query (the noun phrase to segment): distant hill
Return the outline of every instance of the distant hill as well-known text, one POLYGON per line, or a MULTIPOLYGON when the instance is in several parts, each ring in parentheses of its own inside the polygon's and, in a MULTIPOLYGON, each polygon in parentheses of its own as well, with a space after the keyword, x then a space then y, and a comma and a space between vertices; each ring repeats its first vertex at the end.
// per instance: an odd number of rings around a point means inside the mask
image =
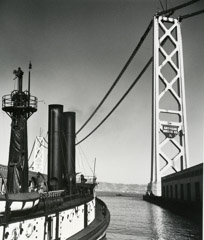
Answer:
POLYGON ((147 188, 147 184, 121 184, 115 183, 99 182, 96 188, 96 191, 100 192, 116 192, 127 193, 131 193, 144 194, 145 193, 147 188))

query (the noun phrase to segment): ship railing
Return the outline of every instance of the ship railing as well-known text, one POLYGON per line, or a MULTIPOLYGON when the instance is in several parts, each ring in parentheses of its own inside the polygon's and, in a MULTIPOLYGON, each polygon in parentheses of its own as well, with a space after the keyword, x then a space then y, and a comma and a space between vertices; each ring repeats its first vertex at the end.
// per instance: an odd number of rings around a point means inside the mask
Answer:
POLYGON ((98 179, 94 176, 84 176, 82 173, 81 175, 77 175, 76 178, 76 183, 80 183, 91 184, 96 184, 96 179, 98 179))
MULTIPOLYGON (((61 197, 66 198, 67 201, 79 198, 81 198, 82 195, 78 192, 74 194, 70 194, 68 191, 62 190, 57 190, 55 191, 42 192, 40 193, 41 199, 52 199, 52 200, 61 198, 63 198, 61 197)), ((83 197, 91 196, 89 195, 91 194, 87 194, 83 195, 83 197)))
POLYGON ((93 199, 93 196, 89 195, 83 195, 83 196, 78 193, 74 194, 69 194, 69 192, 63 190, 59 190, 57 191, 45 192, 40 194, 41 196, 41 203, 38 207, 38 211, 42 209, 47 213, 53 212, 53 209, 59 209, 64 204, 67 206, 72 206, 73 204, 73 200, 77 201, 80 203, 84 202, 84 199, 89 199, 89 200, 93 199))
POLYGON ((55 190, 57 191, 42 192, 40 194, 41 198, 56 198, 61 197, 65 195, 65 191, 63 190, 55 190))
POLYGON ((4 95, 2 98, 2 107, 3 109, 9 107, 19 107, 17 106, 31 107, 37 109, 37 101, 38 103, 37 97, 30 95, 28 91, 24 91, 23 93, 25 94, 20 98, 16 98, 14 102, 15 94, 19 91, 14 90, 11 94, 4 95))

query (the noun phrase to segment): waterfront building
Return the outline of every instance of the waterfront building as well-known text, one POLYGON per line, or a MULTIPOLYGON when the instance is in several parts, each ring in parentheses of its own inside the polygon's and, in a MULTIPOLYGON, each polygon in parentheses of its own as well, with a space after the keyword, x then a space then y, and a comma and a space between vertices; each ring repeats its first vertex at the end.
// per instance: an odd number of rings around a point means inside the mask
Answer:
POLYGON ((182 201, 190 203, 202 203, 203 197, 203 163, 197 165, 183 170, 166 176, 162 177, 162 183, 161 181, 162 189, 162 198, 169 199, 169 200, 182 201))

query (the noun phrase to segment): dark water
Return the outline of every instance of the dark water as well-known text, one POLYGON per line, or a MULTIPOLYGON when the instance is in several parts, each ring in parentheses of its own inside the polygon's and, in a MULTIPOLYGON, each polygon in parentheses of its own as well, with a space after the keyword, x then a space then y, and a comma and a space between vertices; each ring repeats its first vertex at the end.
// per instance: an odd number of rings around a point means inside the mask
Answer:
POLYGON ((202 227, 191 221, 168 211, 160 207, 144 201, 140 198, 136 197, 105 196, 104 196, 99 197, 106 202, 111 213, 111 222, 108 229, 106 239, 109 240, 150 240, 173 240, 202 239, 202 227))

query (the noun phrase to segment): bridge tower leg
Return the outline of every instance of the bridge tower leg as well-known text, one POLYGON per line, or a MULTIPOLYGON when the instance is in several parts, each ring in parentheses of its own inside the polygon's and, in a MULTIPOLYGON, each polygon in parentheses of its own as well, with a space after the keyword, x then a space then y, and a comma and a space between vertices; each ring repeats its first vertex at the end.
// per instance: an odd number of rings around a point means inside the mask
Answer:
POLYGON ((37 172, 44 173, 42 174, 47 174, 45 163, 45 147, 44 147, 46 143, 45 142, 44 138, 40 136, 38 137, 36 137, 35 141, 34 156, 34 160, 33 164, 32 171, 37 172))
POLYGON ((186 108, 184 82, 183 54, 182 45, 182 41, 180 23, 178 19, 169 18, 162 16, 154 16, 154 53, 153 76, 153 97, 152 118, 153 116, 152 125, 152 149, 151 172, 151 178, 149 188, 156 196, 161 196, 161 180, 162 176, 185 169, 188 165, 188 147, 186 115, 186 108))

